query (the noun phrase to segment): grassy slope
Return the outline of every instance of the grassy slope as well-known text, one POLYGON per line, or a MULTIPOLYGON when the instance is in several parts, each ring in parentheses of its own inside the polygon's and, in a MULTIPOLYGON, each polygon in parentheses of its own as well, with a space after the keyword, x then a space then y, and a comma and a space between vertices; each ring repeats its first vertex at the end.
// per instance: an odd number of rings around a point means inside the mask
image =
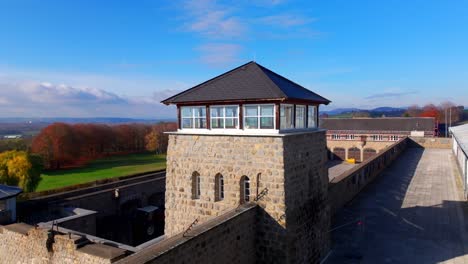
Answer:
POLYGON ((42 174, 42 179, 36 191, 40 191, 67 186, 82 183, 103 179, 130 175, 145 172, 162 169, 166 168, 166 159, 165 155, 158 155, 146 153, 147 154, 135 154, 120 156, 115 156, 97 160, 92 162, 85 167, 74 169, 53 171, 49 171, 42 174))

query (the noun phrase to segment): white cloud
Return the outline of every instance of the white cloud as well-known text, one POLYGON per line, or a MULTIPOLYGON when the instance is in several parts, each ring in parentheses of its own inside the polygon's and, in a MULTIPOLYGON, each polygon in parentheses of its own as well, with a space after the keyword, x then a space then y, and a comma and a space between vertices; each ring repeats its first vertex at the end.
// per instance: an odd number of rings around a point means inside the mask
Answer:
POLYGON ((0 105, 5 105, 9 104, 8 100, 4 97, 0 97, 0 105))
POLYGON ((186 14, 188 18, 185 26, 187 30, 199 33, 206 37, 221 39, 222 38, 233 38, 242 36, 245 31, 245 26, 238 17, 234 16, 229 8, 220 5, 213 1, 206 0, 200 1, 192 0, 186 2, 185 5, 186 14))
POLYGON ((197 49, 201 54, 200 58, 202 62, 211 66, 225 66, 238 61, 238 55, 241 50, 241 46, 235 44, 217 43, 209 43, 199 46, 197 49))
POLYGON ((69 86, 62 84, 58 85, 44 82, 23 82, 9 83, 0 81, 0 117, 122 117, 145 118, 166 118, 175 116, 175 111, 172 107, 168 107, 161 104, 160 100, 164 99, 177 91, 173 90, 163 90, 155 93, 151 96, 147 97, 134 97, 122 96, 105 90, 94 88, 80 88, 69 86))

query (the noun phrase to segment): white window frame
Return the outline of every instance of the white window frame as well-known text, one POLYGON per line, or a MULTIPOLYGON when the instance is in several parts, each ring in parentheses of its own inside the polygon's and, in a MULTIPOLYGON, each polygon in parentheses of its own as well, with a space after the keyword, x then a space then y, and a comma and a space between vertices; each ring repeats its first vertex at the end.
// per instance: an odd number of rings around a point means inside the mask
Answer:
POLYGON ((355 135, 353 134, 347 134, 346 136, 346 140, 354 140, 355 139, 355 135))
POLYGON ((274 104, 245 104, 247 105, 243 105, 243 128, 244 130, 253 131, 257 130, 260 131, 268 131, 275 130, 276 128, 276 105, 274 104), (273 118, 273 128, 261 128, 261 118, 264 117, 273 118), (261 115, 261 106, 272 106, 273 108, 273 114, 271 117, 270 115, 264 116, 261 115), (247 128, 246 125, 246 119, 249 118, 254 118, 256 117, 257 119, 257 128, 247 128), (247 116, 246 113, 246 107, 247 107, 251 106, 257 106, 257 115, 255 116, 247 116))
POLYGON ((219 129, 230 129, 235 130, 239 129, 240 122, 239 118, 239 114, 240 108, 239 110, 239 105, 212 105, 214 106, 210 106, 210 129, 218 130, 219 129), (226 117, 226 107, 234 107, 238 108, 236 110, 237 114, 236 117, 226 117), (211 116, 212 112, 212 108, 220 108, 221 106, 223 110, 223 117, 213 117, 211 116), (223 127, 221 128, 213 128, 212 125, 211 120, 213 119, 222 119, 223 121, 223 127), (230 119, 237 120, 237 124, 234 128, 228 127, 230 128, 226 128, 226 119, 230 119))
POLYGON ((340 135, 338 134, 332 134, 331 136, 332 140, 340 140, 340 135))
POLYGON ((390 141, 398 141, 399 140, 399 136, 392 135, 389 137, 390 141))
POLYGON ((193 129, 194 130, 207 129, 208 124, 207 121, 207 115, 206 106, 181 106, 180 111, 180 119, 181 117, 180 124, 180 129, 187 130, 193 129), (195 111, 191 110, 194 108, 205 108, 205 116, 203 117, 196 117, 195 115, 195 111), (196 128, 195 125, 196 122, 194 121, 197 119, 205 119, 205 127, 203 128, 196 128), (192 127, 188 128, 184 128, 184 122, 183 124, 184 119, 191 119, 192 121, 192 127), (191 111, 191 117, 184 117, 183 114, 183 109, 185 108, 191 108, 190 113, 191 111))
POLYGON ((307 109, 306 105, 295 105, 294 110, 294 128, 297 129, 303 129, 307 128, 307 109), (298 122, 297 109, 299 108, 303 108, 303 116, 302 120, 303 122, 303 126, 301 127, 297 127, 298 122))
POLYGON ((376 135, 371 135, 371 139, 374 141, 383 141, 383 135, 379 135, 375 134, 376 135))

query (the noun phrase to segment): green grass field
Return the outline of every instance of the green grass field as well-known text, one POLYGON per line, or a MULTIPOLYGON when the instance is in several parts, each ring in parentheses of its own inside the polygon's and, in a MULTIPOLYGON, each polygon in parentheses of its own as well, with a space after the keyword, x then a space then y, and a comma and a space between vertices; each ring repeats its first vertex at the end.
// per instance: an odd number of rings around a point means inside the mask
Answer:
POLYGON ((41 191, 68 186, 107 178, 111 178, 124 176, 151 171, 163 169, 166 167, 166 156, 147 153, 143 154, 135 154, 120 156, 115 156, 97 160, 90 163, 85 167, 73 169, 53 171, 48 171, 42 174, 42 179, 36 191, 41 191))

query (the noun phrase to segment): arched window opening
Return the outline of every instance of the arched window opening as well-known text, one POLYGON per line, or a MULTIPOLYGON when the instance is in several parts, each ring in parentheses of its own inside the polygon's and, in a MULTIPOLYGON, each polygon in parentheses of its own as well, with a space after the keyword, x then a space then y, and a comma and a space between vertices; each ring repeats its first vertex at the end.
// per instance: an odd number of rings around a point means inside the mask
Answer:
POLYGON ((250 201, 250 179, 246 176, 242 176, 240 183, 240 189, 241 193, 240 198, 241 198, 240 202, 241 204, 246 203, 250 201))
POLYGON ((201 194, 201 189, 200 187, 201 183, 200 174, 197 172, 193 172, 192 177, 192 199, 199 199, 201 194))
POLYGON ((215 177, 215 201, 219 201, 223 200, 225 196, 224 191, 224 177, 220 174, 218 173, 215 177))

